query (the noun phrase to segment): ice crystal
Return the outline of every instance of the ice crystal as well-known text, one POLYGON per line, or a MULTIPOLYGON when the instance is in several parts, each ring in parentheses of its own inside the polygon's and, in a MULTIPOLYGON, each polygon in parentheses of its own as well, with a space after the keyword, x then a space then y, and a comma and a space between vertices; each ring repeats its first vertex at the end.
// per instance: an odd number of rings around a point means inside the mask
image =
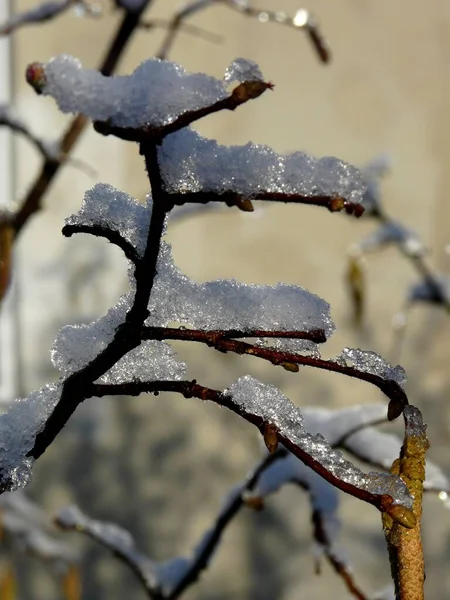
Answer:
POLYGON ((281 352, 296 354, 301 354, 318 358, 321 356, 319 348, 317 344, 311 341, 292 338, 256 338, 253 342, 258 346, 275 350, 281 352))
POLYGON ((253 61, 242 58, 238 58, 233 61, 230 66, 225 70, 224 81, 227 84, 234 82, 257 81, 264 81, 262 73, 258 65, 253 61))
POLYGON ((244 376, 233 384, 228 391, 245 412, 257 416, 266 422, 274 425, 283 437, 295 445, 317 462, 331 475, 342 482, 361 490, 366 491, 374 495, 389 495, 395 504, 401 504, 408 507, 412 507, 412 499, 404 483, 397 477, 384 473, 373 473, 366 474, 344 458, 341 452, 333 450, 321 434, 311 435, 306 431, 300 409, 296 407, 274 386, 262 383, 250 376, 244 376))
POLYGON ((168 192, 179 194, 201 192, 209 192, 217 194, 234 193, 248 197, 254 197, 260 194, 280 194, 291 195, 337 197, 356 202, 360 201, 365 188, 360 172, 354 167, 336 158, 329 157, 315 158, 299 151, 288 155, 279 155, 269 147, 251 143, 241 146, 223 146, 214 140, 204 138, 191 129, 186 128, 166 137, 159 152, 159 160, 165 187, 168 192))
POLYGON ((127 354, 116 363, 105 375, 100 378, 100 382, 104 383, 113 384, 125 383, 138 380, 145 381, 166 380, 174 380, 181 379, 186 371, 186 365, 176 359, 176 354, 168 344, 162 341, 151 340, 147 341, 143 341, 140 346, 127 354))
POLYGON ((245 332, 253 330, 309 331, 323 328, 327 336, 335 329, 330 317, 329 305, 323 300, 303 288, 293 285, 279 284, 275 286, 260 286, 240 283, 234 280, 219 280, 209 281, 201 284, 191 280, 174 265, 169 244, 162 242, 158 261, 157 272, 149 306, 150 316, 146 324, 164 326, 174 322, 200 329, 208 330, 237 329, 245 332))
POLYGON ((385 380, 391 380, 402 386, 406 381, 406 374, 403 368, 399 365, 394 367, 379 355, 375 352, 349 348, 344 348, 340 356, 334 359, 335 362, 344 366, 349 366, 349 362, 357 370, 375 375, 385 380))

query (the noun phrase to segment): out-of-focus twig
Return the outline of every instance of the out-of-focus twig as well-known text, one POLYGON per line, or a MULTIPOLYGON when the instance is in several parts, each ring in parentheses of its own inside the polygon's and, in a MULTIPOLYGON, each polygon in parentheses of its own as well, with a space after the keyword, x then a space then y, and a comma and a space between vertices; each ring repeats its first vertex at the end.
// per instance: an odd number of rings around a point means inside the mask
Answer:
POLYGON ((54 19, 72 7, 80 7, 87 15, 96 16, 99 12, 99 8, 96 4, 92 4, 85 0, 55 0, 44 2, 25 12, 13 15, 9 20, 0 25, 0 36, 7 35, 26 25, 30 25, 37 24, 54 19))
MULTIPOLYGON (((187 23, 182 23, 180 27, 180 32, 200 38, 212 43, 220 43, 224 41, 224 36, 214 33, 197 26, 187 23)), ((169 20, 163 19, 152 19, 150 20, 142 20, 139 25, 139 26, 147 31, 160 28, 167 29, 171 27, 173 23, 169 20)))
POLYGON ((288 26, 295 29, 306 31, 318 55, 321 62, 326 63, 330 62, 331 58, 331 53, 328 44, 321 32, 319 26, 317 19, 308 11, 304 9, 299 9, 294 16, 290 16, 283 12, 270 10, 266 10, 252 7, 246 0, 195 0, 184 7, 175 14, 170 22, 166 36, 157 55, 160 59, 165 59, 170 51, 177 35, 180 30, 184 25, 184 21, 192 15, 210 6, 217 4, 222 4, 245 15, 256 19, 261 23, 268 22, 272 22, 288 26))
POLYGON ((267 455, 255 469, 244 484, 232 491, 212 526, 203 536, 192 557, 187 559, 177 558, 162 564, 158 564, 137 550, 133 539, 129 533, 114 524, 91 520, 75 507, 63 510, 56 518, 56 524, 63 529, 75 531, 85 534, 105 547, 128 566, 136 575, 143 585, 149 597, 155 600, 174 600, 182 595, 186 589, 195 583, 199 579, 200 575, 208 566, 213 555, 222 539, 223 534, 234 518, 245 505, 245 493, 253 489, 262 473, 276 461, 286 455, 286 450, 281 449, 275 453, 267 455), (173 569, 170 577, 163 577, 164 572, 171 569, 164 568, 171 563, 177 563, 179 568, 173 569))

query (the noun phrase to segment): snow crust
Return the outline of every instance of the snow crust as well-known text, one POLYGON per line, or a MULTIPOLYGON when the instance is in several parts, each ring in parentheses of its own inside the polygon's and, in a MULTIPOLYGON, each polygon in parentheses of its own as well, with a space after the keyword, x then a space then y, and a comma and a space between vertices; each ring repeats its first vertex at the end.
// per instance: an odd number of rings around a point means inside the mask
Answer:
MULTIPOLYGON (((51 354, 53 364, 66 376, 83 368, 99 355, 108 345, 112 340, 118 327, 125 321, 126 315, 131 306, 132 293, 121 297, 115 306, 111 308, 105 316, 88 325, 71 325, 61 328, 56 338, 51 354)), ((162 379, 181 379, 186 371, 186 365, 176 359, 176 354, 168 344, 162 341, 148 340, 122 357, 109 371, 98 380, 102 383, 115 384, 125 383, 138 380, 151 381, 162 379)))
POLYGON ((7 411, 0 416, 0 491, 7 490, 14 490, 28 484, 31 478, 31 469, 34 461, 25 455, 33 448, 36 436, 43 428, 47 420, 60 398, 62 389, 61 382, 45 386, 24 398, 17 399, 9 405, 7 411))
POLYGON ((280 284, 273 286, 263 286, 239 283, 235 280, 217 280, 200 283, 195 282, 182 273, 174 264, 170 245, 163 241, 158 259, 157 272, 149 306, 150 315, 146 325, 163 326, 176 322, 199 329, 210 330, 236 329, 244 331, 258 330, 307 331, 323 328, 328 336, 334 331, 328 303, 299 286, 280 284))
POLYGON ((140 257, 144 254, 150 220, 152 212, 152 200, 148 195, 146 205, 108 184, 99 183, 86 192, 80 211, 76 214, 69 217, 65 220, 66 225, 100 227, 114 231, 131 244, 140 257))
POLYGON ((349 348, 344 348, 341 354, 335 360, 335 362, 344 366, 351 366, 362 372, 373 374, 385 380, 391 380, 402 386, 406 383, 406 374, 404 369, 399 365, 394 367, 379 355, 375 352, 349 348))
POLYGON ((244 376, 239 379, 227 390, 239 404, 245 412, 258 416, 268 423, 275 425, 281 434, 308 454, 331 474, 338 479, 359 489, 378 495, 388 495, 392 497, 394 504, 400 504, 410 508, 412 504, 412 499, 405 485, 400 478, 384 473, 372 473, 366 474, 345 459, 340 451, 333 450, 327 441, 321 434, 311 435, 306 430, 300 409, 296 407, 274 386, 262 383, 250 376, 244 376))
POLYGON ((61 111, 67 113, 81 113, 96 121, 107 121, 113 126, 121 128, 138 128, 144 126, 161 127, 173 122, 181 115, 189 111, 195 111, 212 105, 228 97, 227 85, 229 81, 242 80, 242 76, 249 76, 251 82, 262 75, 254 62, 238 59, 227 68, 225 81, 200 73, 189 73, 179 64, 154 58, 141 63, 131 75, 104 76, 99 71, 83 68, 80 60, 68 55, 60 55, 41 65, 44 70, 45 80, 38 85, 40 93, 53 97, 61 111))
POLYGON ((356 168, 336 158, 331 157, 317 158, 302 152, 296 152, 286 155, 278 154, 267 146, 250 143, 242 146, 223 146, 214 140, 205 138, 190 128, 186 128, 167 136, 164 140, 158 155, 165 187, 168 192, 177 194, 201 192, 211 192, 217 194, 232 192, 251 198, 263 193, 292 195, 338 197, 354 202, 360 202, 365 189, 361 174, 356 168))

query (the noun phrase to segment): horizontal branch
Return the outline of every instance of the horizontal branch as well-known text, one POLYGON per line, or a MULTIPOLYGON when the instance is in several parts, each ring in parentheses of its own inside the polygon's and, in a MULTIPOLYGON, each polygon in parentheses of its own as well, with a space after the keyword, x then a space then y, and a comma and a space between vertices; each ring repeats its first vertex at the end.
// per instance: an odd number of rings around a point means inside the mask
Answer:
MULTIPOLYGON (((203 343, 221 352, 231 352, 241 355, 248 355, 263 359, 289 370, 293 370, 292 365, 306 366, 338 373, 365 381, 378 387, 389 399, 388 415, 389 421, 397 418, 408 403, 407 397, 401 386, 395 381, 391 379, 385 379, 380 375, 345 365, 335 361, 257 346, 251 343, 228 338, 237 336, 231 334, 234 332, 209 331, 202 331, 185 329, 144 327, 141 339, 174 340, 191 341, 203 343)), ((294 338, 293 332, 272 332, 255 331, 251 332, 238 332, 240 337, 259 337, 278 337, 294 338)), ((309 338, 307 332, 299 332, 299 339, 308 339, 318 342, 314 337, 322 332, 312 331, 309 338)))
POLYGON ((226 330, 200 330, 181 328, 152 327, 143 327, 142 336, 142 340, 179 340, 192 341, 204 343, 210 346, 214 346, 221 341, 233 338, 270 338, 293 339, 307 340, 317 343, 323 343, 327 340, 324 329, 314 329, 310 331, 285 331, 249 330, 247 331, 234 329, 226 330))
MULTIPOLYGON (((340 197, 326 196, 318 196, 295 194, 286 194, 279 192, 259 192, 251 196, 252 200, 257 200, 277 202, 282 202, 288 204, 302 204, 327 208, 331 212, 338 212, 344 209, 348 214, 360 217, 364 211, 364 207, 359 203, 352 202, 340 197)), ((220 193, 214 193, 214 191, 209 191, 177 193, 171 193, 169 198, 173 205, 178 206, 190 203, 196 203, 205 204, 209 202, 223 202, 229 206, 235 206, 242 202, 243 197, 234 191, 230 190, 220 193)))
MULTIPOLYGON (((137 396, 143 393, 173 392, 181 394, 186 398, 194 397, 203 400, 211 401, 230 410, 258 428, 263 436, 266 432, 268 424, 262 417, 257 414, 247 412, 243 406, 236 401, 231 394, 200 385, 195 380, 185 381, 135 381, 123 384, 93 384, 86 387, 86 391, 89 396, 103 397, 109 395, 122 395, 137 396)), ((372 505, 382 512, 389 512, 393 502, 393 498, 386 494, 375 494, 350 482, 342 480, 276 428, 272 425, 272 432, 276 435, 278 442, 282 444, 305 464, 338 489, 372 505)))

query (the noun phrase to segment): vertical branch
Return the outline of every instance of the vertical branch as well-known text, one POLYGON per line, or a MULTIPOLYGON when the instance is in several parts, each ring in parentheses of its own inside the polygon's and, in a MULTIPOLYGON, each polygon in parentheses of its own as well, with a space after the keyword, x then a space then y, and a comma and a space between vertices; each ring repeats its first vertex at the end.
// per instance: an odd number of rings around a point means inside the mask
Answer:
MULTIPOLYGON (((383 515, 383 521, 391 566, 391 571, 395 586, 396 600, 423 600, 425 575, 423 550, 421 536, 421 527, 423 484, 425 477, 425 454, 430 445, 426 435, 426 427, 423 423, 420 411, 415 407, 410 405, 405 407, 404 414, 406 427, 404 441, 401 451, 400 458, 393 462, 391 471, 401 477, 407 485, 410 492, 414 498, 413 513, 415 518, 409 523, 410 527, 405 527, 394 521, 387 515, 383 515)), ((398 506, 398 511, 403 510, 398 506)))

